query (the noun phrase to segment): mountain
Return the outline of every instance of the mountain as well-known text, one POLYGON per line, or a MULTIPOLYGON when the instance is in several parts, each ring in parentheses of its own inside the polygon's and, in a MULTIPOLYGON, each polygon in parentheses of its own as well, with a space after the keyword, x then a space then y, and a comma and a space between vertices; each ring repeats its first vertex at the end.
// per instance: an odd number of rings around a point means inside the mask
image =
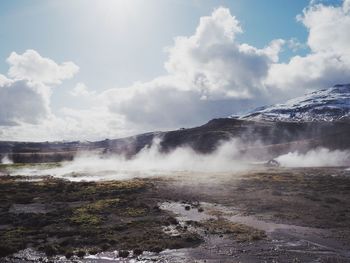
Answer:
POLYGON ((160 151, 167 152, 177 147, 190 147, 197 152, 206 154, 214 151, 221 142, 237 137, 245 146, 244 150, 252 155, 266 159, 272 158, 290 151, 296 151, 304 152, 317 147, 325 147, 331 149, 350 149, 350 84, 346 85, 336 85, 328 89, 316 91, 299 98, 291 100, 286 103, 258 109, 244 116, 218 119, 214 119, 201 126, 164 132, 152 132, 125 138, 115 139, 109 139, 93 142, 45 142, 41 143, 23 142, 0 142, 0 159, 7 157, 17 163, 36 162, 53 162, 71 160, 80 152, 91 152, 105 154, 122 154, 130 158, 145 147, 150 146, 155 138, 161 139, 160 151))
POLYGON ((240 117, 241 119, 261 121, 275 121, 298 122, 331 121, 346 120, 350 120, 350 84, 344 84, 342 85, 336 85, 328 89, 318 90, 300 97, 287 101, 286 103, 263 107, 256 109, 245 115, 240 117))
POLYGON ((229 118, 224 118, 220 119, 214 119, 201 126, 188 129, 182 129, 171 131, 150 133, 124 138, 92 142, 52 143, 0 142, 0 159, 7 156, 16 163, 41 162, 55 162, 67 160, 72 160, 77 153, 82 152, 92 152, 104 154, 122 154, 130 158, 137 153, 143 148, 151 145, 155 137, 161 139, 160 147, 160 151, 167 152, 182 146, 190 147, 197 152, 206 154, 214 151, 221 142, 229 140, 233 138, 238 138, 246 147, 243 151, 248 152, 253 156, 265 159, 271 159, 290 151, 294 151, 305 152, 311 149, 319 147, 325 147, 331 149, 350 149, 350 122, 276 122, 254 121, 229 118))

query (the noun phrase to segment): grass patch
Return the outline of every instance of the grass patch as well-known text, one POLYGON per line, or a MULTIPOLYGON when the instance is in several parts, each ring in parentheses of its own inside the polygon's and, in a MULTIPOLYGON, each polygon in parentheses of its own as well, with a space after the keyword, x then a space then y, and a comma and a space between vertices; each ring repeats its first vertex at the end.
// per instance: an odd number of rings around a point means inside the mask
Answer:
POLYGON ((94 182, 72 182, 45 176, 41 182, 22 181, 20 176, 2 176, 0 180, 0 225, 8 225, 8 229, 0 229, 0 258, 18 251, 27 247, 31 247, 44 252, 49 256, 58 254, 70 257, 78 251, 133 250, 140 251, 159 251, 170 248, 180 248, 198 245, 201 241, 197 235, 184 231, 181 237, 172 237, 163 232, 162 227, 166 225, 171 215, 164 211, 156 209, 158 200, 149 194, 154 184, 148 180, 137 179, 126 181, 94 182), (10 208, 17 204, 32 205, 36 203, 43 204, 47 209, 48 213, 36 214, 31 212, 25 213, 11 213, 10 208))
POLYGON ((103 218, 100 214, 104 213, 108 209, 118 204, 120 199, 116 198, 112 199, 108 199, 100 200, 96 201, 75 209, 71 218, 70 219, 71 222, 75 224, 86 225, 86 226, 93 225, 98 225, 102 223, 103 219, 103 218))
POLYGON ((129 217, 137 217, 146 216, 147 214, 147 209, 145 208, 141 208, 137 207, 133 208, 134 207, 131 207, 127 208, 123 211, 123 215, 129 217))
POLYGON ((87 211, 92 212, 100 212, 106 209, 116 206, 120 201, 120 199, 119 198, 115 198, 113 199, 105 199, 96 201, 86 205, 84 207, 87 211))
POLYGON ((234 239, 240 242, 255 241, 260 240, 266 238, 266 235, 264 231, 256 229, 246 225, 232 222, 222 218, 217 219, 212 219, 201 222, 200 226, 206 229, 209 233, 214 234, 218 234, 220 235, 225 234, 232 235, 234 239))
POLYGON ((70 221, 75 224, 83 225, 87 226, 92 225, 96 225, 101 224, 102 220, 102 217, 98 215, 95 215, 91 213, 85 208, 78 208, 73 212, 73 216, 71 218, 70 216, 70 221))

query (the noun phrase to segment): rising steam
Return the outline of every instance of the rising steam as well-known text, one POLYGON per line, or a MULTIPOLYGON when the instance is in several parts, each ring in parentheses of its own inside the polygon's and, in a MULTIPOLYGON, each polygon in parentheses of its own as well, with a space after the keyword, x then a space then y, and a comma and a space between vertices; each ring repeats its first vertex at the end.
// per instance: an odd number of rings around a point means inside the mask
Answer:
POLYGON ((134 177, 143 177, 163 175, 170 175, 179 172, 199 172, 203 173, 210 172, 224 172, 241 171, 247 169, 251 160, 248 156, 241 153, 244 146, 238 139, 233 140, 223 143, 212 154, 201 154, 197 153, 189 147, 179 147, 168 153, 162 153, 160 150, 160 140, 154 141, 152 145, 143 149, 131 159, 127 159, 123 156, 117 155, 107 157, 102 155, 82 154, 76 157, 73 162, 67 162, 58 168, 40 170, 36 169, 24 169, 16 172, 16 174, 39 175, 47 175, 74 180, 101 180, 128 179, 134 177))
POLYGON ((0 159, 0 164, 11 164, 14 162, 7 156, 9 155, 6 155, 0 159))
MULTIPOLYGON (((233 139, 223 143, 211 154, 199 154, 189 147, 179 147, 172 151, 164 154, 160 149, 160 139, 154 141, 150 147, 146 147, 133 157, 129 159, 122 155, 110 155, 110 156, 88 153, 82 153, 75 158, 74 161, 61 163, 60 167, 39 169, 37 167, 12 171, 12 175, 49 175, 74 181, 122 180, 137 177, 164 176, 169 176, 178 173, 228 173, 248 170, 256 166, 257 161, 267 161, 251 157, 255 154, 250 154, 245 151, 250 145, 244 144, 238 139, 233 139)), ((350 166, 350 152, 337 150, 331 151, 325 148, 319 148, 311 150, 306 153, 292 152, 280 156, 275 159, 282 167, 310 167, 333 166, 350 166)), ((260 154, 261 158, 268 158, 268 154, 260 154)), ((252 146, 261 146, 258 142, 252 146)))
POLYGON ((325 148, 319 148, 317 149, 311 150, 304 154, 297 152, 289 152, 288 154, 282 155, 275 159, 283 166, 286 167, 313 167, 348 166, 350 165, 350 151, 341 151, 339 150, 331 151, 325 148))

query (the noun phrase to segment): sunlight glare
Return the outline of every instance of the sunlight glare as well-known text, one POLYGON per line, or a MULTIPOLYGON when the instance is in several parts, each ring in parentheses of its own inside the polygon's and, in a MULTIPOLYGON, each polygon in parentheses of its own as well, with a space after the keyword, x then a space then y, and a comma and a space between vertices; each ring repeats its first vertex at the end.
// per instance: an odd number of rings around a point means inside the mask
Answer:
POLYGON ((114 26, 120 26, 125 25, 128 21, 134 17, 139 15, 139 10, 140 1, 136 0, 101 0, 94 2, 96 3, 95 10, 100 19, 102 18, 106 23, 107 25, 114 26))

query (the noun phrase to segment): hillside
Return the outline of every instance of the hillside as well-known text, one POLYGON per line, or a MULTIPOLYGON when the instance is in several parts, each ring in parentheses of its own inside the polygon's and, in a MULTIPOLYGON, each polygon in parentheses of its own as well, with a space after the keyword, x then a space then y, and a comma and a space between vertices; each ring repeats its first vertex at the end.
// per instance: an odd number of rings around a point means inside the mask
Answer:
POLYGON ((232 138, 239 138, 242 142, 246 144, 246 151, 251 151, 254 155, 267 154, 273 157, 279 154, 292 150, 306 151, 307 149, 323 146, 331 149, 346 149, 350 148, 350 122, 343 121, 331 122, 273 122, 253 121, 227 118, 210 120, 207 124, 198 127, 165 132, 148 133, 126 138, 111 140, 106 140, 94 142, 48 143, 0 142, 0 154, 3 156, 8 155, 15 162, 48 162, 55 161, 70 160, 79 152, 93 151, 105 154, 124 154, 129 157, 135 154, 146 146, 149 146, 156 137, 161 139, 160 149, 165 152, 181 146, 188 146, 201 153, 209 153, 213 151, 220 142, 228 140, 232 138))
POLYGON ((216 119, 210 121, 202 126, 165 132, 152 132, 125 138, 92 142, 45 142, 41 143, 25 142, 0 142, 0 158, 7 156, 15 162, 54 162, 73 159, 78 152, 95 152, 103 154, 123 154, 130 158, 145 147, 150 146, 155 138, 161 139, 160 150, 166 152, 178 147, 188 146, 201 153, 209 153, 215 150, 220 142, 236 138, 240 140, 245 146, 243 151, 249 152, 256 156, 263 155, 268 158, 293 150, 304 151, 318 147, 326 147, 330 149, 350 149, 350 84, 336 85, 328 89, 319 90, 281 104, 264 107, 255 110, 244 116, 216 119))

